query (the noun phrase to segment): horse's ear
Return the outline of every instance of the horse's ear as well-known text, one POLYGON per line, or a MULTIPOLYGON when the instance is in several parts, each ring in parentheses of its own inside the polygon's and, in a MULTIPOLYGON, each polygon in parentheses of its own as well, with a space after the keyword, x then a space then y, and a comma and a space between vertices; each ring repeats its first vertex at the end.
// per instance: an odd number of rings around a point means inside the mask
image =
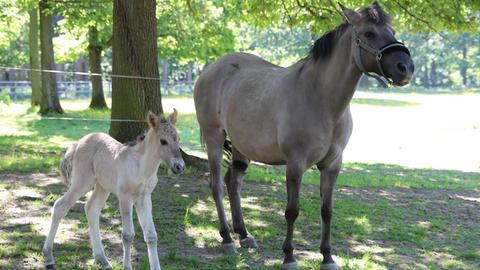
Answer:
POLYGON ((359 22, 361 18, 361 14, 351 9, 345 7, 343 4, 339 3, 340 6, 348 22, 353 25, 358 23, 359 22))
POLYGON ((147 121, 149 126, 154 129, 159 127, 159 119, 157 115, 150 111, 149 111, 147 115, 147 121))
POLYGON ((173 112, 173 113, 168 116, 167 119, 171 124, 175 125, 177 121, 177 111, 174 107, 173 112))

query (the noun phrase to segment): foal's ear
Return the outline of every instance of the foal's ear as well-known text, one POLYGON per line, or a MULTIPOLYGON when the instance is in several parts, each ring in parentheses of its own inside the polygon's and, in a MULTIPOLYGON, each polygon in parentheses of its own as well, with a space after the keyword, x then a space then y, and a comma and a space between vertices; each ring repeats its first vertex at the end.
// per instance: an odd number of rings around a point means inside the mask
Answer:
POLYGON ((149 110, 147 117, 147 121, 149 126, 154 129, 159 127, 159 119, 157 115, 150 111, 149 110))
POLYGON ((171 124, 175 125, 177 121, 177 111, 174 107, 173 112, 173 113, 168 116, 167 119, 171 124))
POLYGON ((343 4, 339 3, 340 6, 346 18, 349 23, 354 25, 358 23, 359 22, 361 18, 361 14, 356 11, 353 10, 345 7, 343 4))

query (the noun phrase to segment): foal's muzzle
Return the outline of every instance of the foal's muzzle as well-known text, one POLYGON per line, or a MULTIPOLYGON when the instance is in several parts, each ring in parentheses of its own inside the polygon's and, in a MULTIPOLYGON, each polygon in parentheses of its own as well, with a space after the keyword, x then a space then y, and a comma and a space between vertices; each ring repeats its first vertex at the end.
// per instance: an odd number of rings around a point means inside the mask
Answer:
POLYGON ((181 174, 185 169, 185 164, 183 160, 184 159, 175 159, 177 160, 173 160, 173 161, 170 168, 171 168, 171 171, 175 174, 181 174))

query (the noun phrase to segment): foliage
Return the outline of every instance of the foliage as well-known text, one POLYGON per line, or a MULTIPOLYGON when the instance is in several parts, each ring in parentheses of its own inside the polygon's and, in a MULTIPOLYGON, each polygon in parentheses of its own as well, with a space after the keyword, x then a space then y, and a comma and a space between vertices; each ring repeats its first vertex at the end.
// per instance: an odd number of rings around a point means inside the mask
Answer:
POLYGON ((285 25, 275 26, 266 29, 262 29, 242 22, 235 30, 236 41, 235 48, 238 51, 242 51, 251 53, 262 56, 265 59, 281 66, 288 66, 296 62, 308 54, 309 47, 313 39, 313 37, 310 32, 299 27, 289 27, 285 25))
MULTIPOLYGON (((231 2, 231 9, 237 11, 234 15, 240 18, 245 19, 256 25, 267 27, 284 23, 293 26, 304 27, 315 33, 321 33, 338 25, 344 18, 342 13, 336 1, 327 0, 323 1, 309 0, 285 0, 281 1, 271 0, 236 0, 231 2)), ((480 21, 480 2, 474 0, 464 1, 458 0, 424 1, 405 1, 395 0, 393 1, 382 1, 381 5, 392 15, 395 26, 401 29, 412 31, 435 31, 439 30, 458 31, 471 31, 478 32, 480 21)), ((371 4, 372 0, 343 0, 342 3, 348 7, 356 9, 371 4)))
POLYGON ((81 56, 86 56, 87 46, 99 46, 104 49, 110 46, 112 35, 112 3, 109 1, 105 2, 91 1, 71 1, 67 2, 59 1, 53 1, 52 13, 61 15, 61 19, 58 23, 58 27, 57 31, 58 35, 55 40, 55 50, 60 53, 58 59, 63 62, 73 62, 81 56), (95 40, 89 39, 88 32, 91 27, 98 29, 98 39, 95 40))
POLYGON ((28 62, 28 51, 29 53, 28 44, 28 14, 22 10, 22 6, 14 1, 2 0, 0 2, 0 64, 7 66, 18 66, 28 62))
POLYGON ((159 56, 163 59, 175 58, 183 64, 193 61, 200 63, 205 63, 210 62, 224 54, 233 51, 234 45, 234 37, 232 32, 229 28, 228 14, 225 9, 220 6, 218 1, 193 1, 195 2, 176 0, 160 0, 157 6, 158 40, 159 56))

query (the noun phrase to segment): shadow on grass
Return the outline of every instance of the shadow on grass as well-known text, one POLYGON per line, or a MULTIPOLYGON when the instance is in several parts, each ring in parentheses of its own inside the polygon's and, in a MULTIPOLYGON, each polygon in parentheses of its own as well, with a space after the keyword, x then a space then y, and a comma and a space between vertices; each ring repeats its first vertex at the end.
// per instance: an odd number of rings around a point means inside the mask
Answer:
MULTIPOLYGON (((476 191, 454 190, 435 191, 418 189, 380 189, 340 187, 336 194, 332 232, 334 253, 340 265, 347 269, 369 269, 442 268, 475 269, 479 267, 480 250, 473 235, 480 235, 480 197, 476 191)), ((206 181, 200 177, 190 176, 175 177, 161 176, 160 181, 153 193, 153 214, 158 234, 162 269, 278 269, 283 257, 281 248, 286 228, 283 212, 286 204, 286 194, 284 185, 277 182, 266 184, 248 182, 244 184, 243 203, 247 227, 260 246, 258 251, 239 249, 240 253, 232 255, 223 255, 220 246, 215 207, 206 181)), ((2 249, 2 267, 8 269, 23 268, 35 268, 42 263, 41 249, 44 239, 43 233, 46 229, 52 204, 66 189, 56 181, 50 184, 26 174, 18 179, 0 180, 0 193, 5 191, 17 196, 7 200, 8 209, 2 217, 0 228, 3 233, 0 237, 2 249)), ((322 258, 319 252, 321 229, 319 188, 315 185, 303 185, 301 195, 301 212, 296 224, 295 237, 296 253, 301 266, 307 269, 318 269, 322 258)), ((69 225, 54 246, 54 254, 60 268, 84 268, 97 269, 98 265, 93 265, 82 199, 68 214, 65 223, 69 225)), ((112 261, 121 262, 120 218, 115 196, 111 196, 103 212, 101 226, 103 241, 107 254, 112 261)), ((148 269, 146 248, 139 225, 135 218, 134 264, 140 269, 148 269)), ((224 198, 228 216, 228 200, 224 198)))
MULTIPOLYGON (((90 133, 97 132, 103 132, 108 133, 109 125, 109 121, 94 121, 72 120, 50 119, 47 117, 78 118, 89 119, 108 120, 110 116, 110 110, 88 110, 69 112, 63 115, 47 115, 46 118, 38 118, 36 114, 27 113, 20 116, 5 116, 9 118, 6 123, 7 127, 13 130, 12 134, 0 135, 0 155, 3 155, 3 162, 0 163, 0 172, 49 172, 56 169, 67 147, 73 142, 90 133)), ((187 150, 196 150, 201 149, 200 140, 198 133, 198 125, 194 114, 180 115, 177 128, 182 140, 182 147, 187 150)))

